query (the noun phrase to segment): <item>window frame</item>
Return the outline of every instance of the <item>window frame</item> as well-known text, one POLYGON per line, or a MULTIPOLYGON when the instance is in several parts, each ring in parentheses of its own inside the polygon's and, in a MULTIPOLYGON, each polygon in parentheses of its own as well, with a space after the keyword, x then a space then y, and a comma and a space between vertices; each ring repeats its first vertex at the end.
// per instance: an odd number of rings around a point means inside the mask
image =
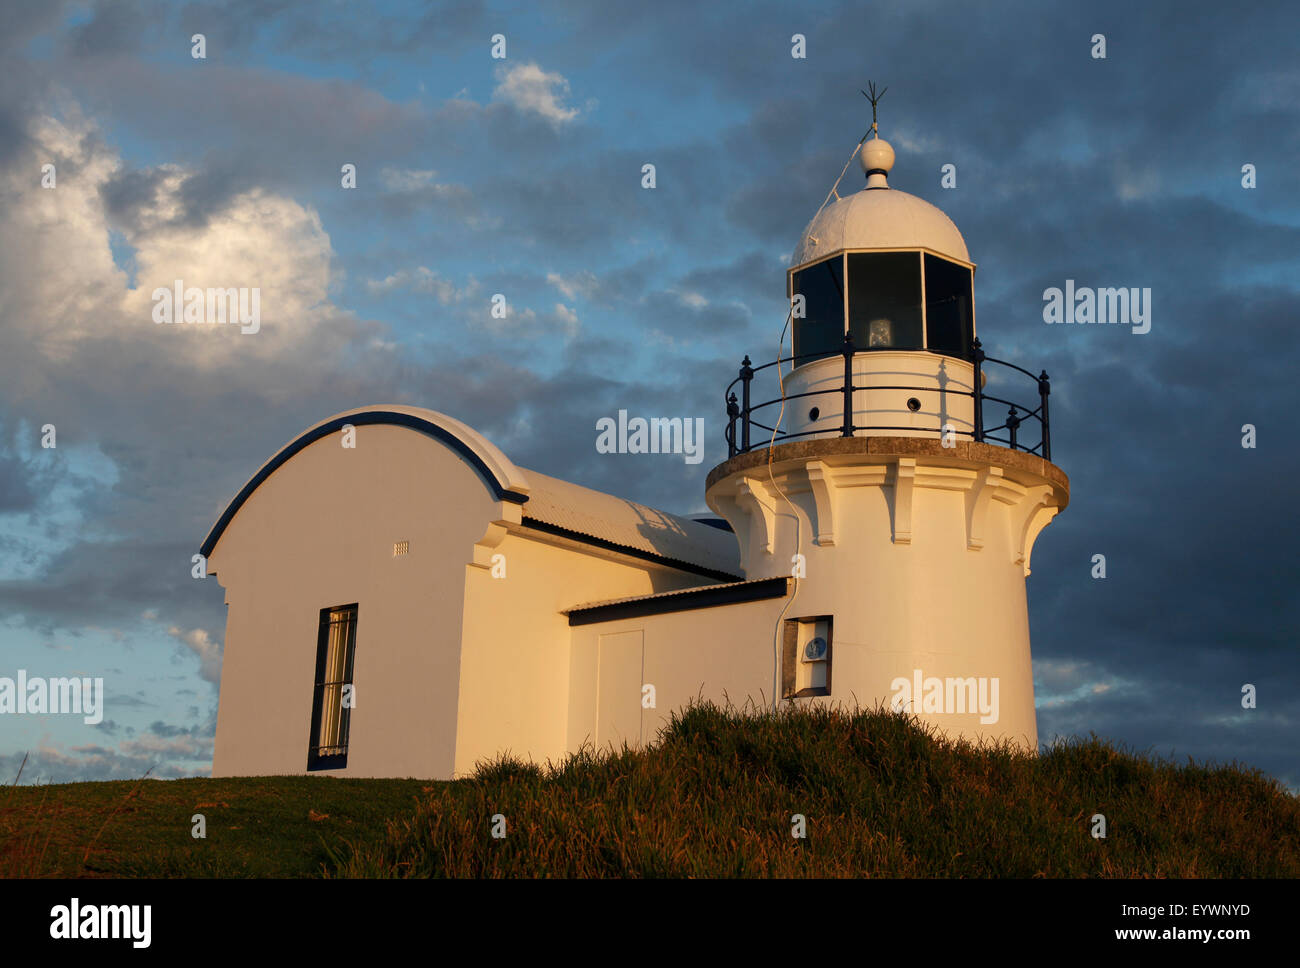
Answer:
MULTIPOLYGON (((840 264, 838 284, 841 298, 840 341, 842 347, 843 336, 847 333, 848 292, 847 269, 847 260, 845 252, 841 251, 837 254, 813 260, 800 266, 787 271, 787 304, 791 306, 794 294, 794 280, 796 275, 838 259, 840 264)), ((799 340, 795 337, 799 330, 799 324, 808 322, 807 315, 801 319, 791 318, 791 356, 796 359, 799 355, 799 340)), ((842 348, 824 352, 819 352, 800 362, 795 362, 795 368, 842 354, 842 348)))
MULTIPOLYGON (((971 280, 970 297, 970 340, 972 345, 978 335, 974 291, 975 264, 924 246, 918 247, 895 246, 876 248, 846 248, 808 261, 787 269, 787 305, 792 300, 794 293, 794 275, 836 257, 841 260, 841 276, 843 283, 842 333, 849 333, 849 293, 848 256, 852 254, 901 253, 917 253, 920 264, 922 348, 909 350, 890 348, 871 349, 855 345, 855 354, 861 352, 926 352, 970 362, 968 358, 955 356, 930 348, 929 341, 928 302, 926 295, 925 256, 931 256, 969 271, 971 280)), ((828 354, 794 364, 796 368, 817 363, 836 354, 828 354)), ((791 342, 791 354, 795 356, 792 324, 791 342)))
POLYGON ((828 697, 832 695, 834 646, 833 614, 821 614, 784 619, 782 647, 782 700, 788 700, 816 697, 828 697), (827 653, 824 659, 826 674, 826 686, 796 688, 798 676, 797 670, 800 662, 800 625, 816 625, 823 622, 826 626, 827 653))
POLYGON ((975 337, 976 339, 973 285, 974 269, 957 260, 930 252, 924 252, 922 259, 923 272, 922 279, 924 304, 926 308, 927 322, 925 337, 927 350, 939 355, 970 361, 975 337), (925 263, 929 259, 934 259, 938 262, 964 271, 966 308, 969 319, 966 327, 960 327, 959 332, 965 353, 954 354, 931 346, 928 324, 928 318, 930 303, 930 295, 926 287, 925 263))
POLYGON ((846 250, 844 254, 845 263, 844 268, 846 303, 845 318, 846 332, 852 332, 854 321, 850 314, 853 304, 851 276, 852 256, 865 256, 870 257, 894 255, 915 255, 917 260, 916 280, 917 284, 917 300, 916 307, 919 317, 919 346, 884 346, 873 348, 869 346, 869 339, 861 345, 856 335, 854 341, 855 351, 872 352, 892 351, 897 352, 924 352, 927 348, 926 317, 924 278, 924 254, 922 250, 901 248, 886 250, 846 250))
POLYGON ((342 700, 343 686, 354 685, 356 640, 359 618, 359 604, 355 602, 350 604, 322 608, 319 613, 317 643, 312 692, 312 713, 308 747, 307 771, 342 769, 347 765, 352 705, 344 705, 342 700), (334 622, 331 617, 335 613, 348 613, 348 633, 344 646, 344 679, 324 682, 329 652, 330 635, 334 622), (320 745, 320 730, 325 711, 325 693, 330 686, 339 686, 338 709, 339 724, 337 735, 338 742, 325 747, 320 745), (334 749, 340 752, 321 754, 322 749, 334 749))

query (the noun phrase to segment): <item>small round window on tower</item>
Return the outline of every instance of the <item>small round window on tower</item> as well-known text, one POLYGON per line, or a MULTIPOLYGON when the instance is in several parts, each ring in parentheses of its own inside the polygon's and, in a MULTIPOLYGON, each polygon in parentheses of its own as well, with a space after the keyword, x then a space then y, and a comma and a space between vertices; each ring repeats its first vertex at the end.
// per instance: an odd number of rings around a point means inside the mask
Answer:
POLYGON ((809 419, 814 421, 818 419, 820 415, 820 411, 818 407, 814 406, 809 411, 809 419))
POLYGON ((908 409, 912 412, 916 412, 920 410, 921 404, 917 398, 913 397, 908 399, 907 404, 908 409))

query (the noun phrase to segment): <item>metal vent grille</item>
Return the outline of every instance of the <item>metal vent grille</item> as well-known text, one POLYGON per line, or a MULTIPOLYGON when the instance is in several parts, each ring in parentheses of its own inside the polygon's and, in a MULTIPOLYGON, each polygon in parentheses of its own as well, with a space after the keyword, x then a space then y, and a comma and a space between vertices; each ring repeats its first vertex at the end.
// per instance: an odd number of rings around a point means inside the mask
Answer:
POLYGON ((410 543, 409 541, 400 541, 394 543, 393 550, 393 556, 401 556, 408 555, 410 543))

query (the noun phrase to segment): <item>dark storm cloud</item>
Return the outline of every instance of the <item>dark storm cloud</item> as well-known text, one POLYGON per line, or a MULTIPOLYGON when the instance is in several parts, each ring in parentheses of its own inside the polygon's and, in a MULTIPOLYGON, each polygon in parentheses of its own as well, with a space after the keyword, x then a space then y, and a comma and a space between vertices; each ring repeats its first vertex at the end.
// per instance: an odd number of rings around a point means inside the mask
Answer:
POLYGON ((739 333, 745 329, 750 320, 750 314, 740 306, 723 304, 694 305, 680 292, 655 291, 646 297, 639 319, 647 330, 655 329, 678 335, 705 334, 714 336, 739 333))
POLYGON ((26 122, 22 114, 12 106, 6 105, 0 105, 0 165, 5 165, 10 163, 15 155, 20 151, 27 139, 26 122))
POLYGON ((738 299, 749 301, 766 297, 779 304, 784 302, 786 261, 761 251, 753 250, 739 255, 727 262, 703 264, 686 272, 678 283, 682 289, 698 292, 711 299, 738 299))
POLYGON ((362 12, 349 5, 300 4, 294 0, 216 0, 186 3, 171 19, 188 30, 205 31, 218 49, 243 56, 254 43, 273 43, 278 49, 334 63, 355 64, 366 68, 379 55, 423 56, 459 50, 471 36, 482 45, 487 43, 492 17, 482 0, 452 0, 424 5, 425 9, 414 18, 397 17, 369 7, 362 12))
POLYGON ((212 218, 218 214, 237 196, 257 186, 257 180, 246 166, 233 159, 221 159, 213 163, 205 164, 194 174, 183 181, 179 189, 179 199, 183 206, 183 215, 177 220, 183 225, 191 229, 202 228, 212 218))
POLYGON ((702 148, 698 151, 679 149, 637 152, 601 150, 586 158, 572 158, 504 176, 488 184, 483 193, 491 211, 506 218, 526 242, 590 257, 627 244, 629 227, 635 226, 637 232, 674 238, 687 249, 717 235, 717 220, 707 214, 717 206, 717 178, 721 159, 716 150, 702 148), (642 165, 656 164, 656 188, 642 188, 642 165))
POLYGON ((107 216, 119 230, 133 234, 145 231, 155 221, 151 215, 157 203, 159 192, 168 177, 167 172, 161 169, 144 170, 126 168, 110 176, 101 186, 99 190, 107 216))
MULTIPOLYGON (((1040 538, 1030 585, 1036 656, 1086 659, 1135 685, 1121 699, 1102 692, 1067 707, 1045 707, 1040 718, 1043 737, 1085 726, 1169 752, 1247 756, 1296 785, 1294 732, 1300 721, 1300 679, 1291 649, 1299 622, 1294 602, 1296 521, 1288 492, 1298 470, 1293 450, 1277 440, 1266 449, 1242 450, 1240 424, 1270 422, 1300 406, 1293 377, 1297 363, 1295 291, 1245 283, 1262 269, 1296 266, 1300 248, 1295 228, 1254 216, 1238 182, 1240 164, 1251 159, 1277 176, 1275 199, 1296 200, 1284 145, 1294 142, 1295 113, 1265 142, 1257 119, 1278 111, 1208 93, 1196 115, 1188 111, 1188 74, 1149 68, 1179 58, 1178 47, 1144 12, 1108 16, 1112 48, 1140 33, 1142 56, 1100 65, 1079 54, 1095 26, 1047 24, 1040 18, 1001 19, 957 43, 943 43, 952 23, 901 23, 898 52, 943 46, 951 75, 921 57, 888 77, 925 114, 925 125, 907 125, 949 144, 901 158, 892 182, 944 206, 960 225, 981 268, 977 288, 982 334, 995 356, 1000 343, 1025 366, 1053 370, 1056 458, 1074 478, 1074 504, 1040 538), (1152 334, 1048 328, 1042 321, 1042 290, 1069 277, 1084 285, 1150 286, 1157 300, 1152 334), (1225 727, 1218 720, 1240 712, 1240 684, 1266 680, 1271 698, 1253 726, 1225 727), (1043 85, 1044 60, 1069 56, 1065 83, 1083 96, 1062 98, 1062 85, 1043 85), (938 189, 939 165, 958 163, 963 190, 945 194, 938 189), (981 79, 979 91, 954 101, 951 76, 966 72, 981 79), (1091 555, 1107 551, 1111 572, 1104 583, 1090 578, 1091 555), (994 46, 1019 52, 1004 69, 988 70, 994 46), (1090 145, 1095 157, 1071 162, 1072 138, 1090 145), (1137 182, 1137 196, 1122 199, 1126 182, 1137 182)), ((799 112, 796 136, 776 137, 782 112, 758 110, 752 128, 728 133, 733 152, 753 156, 749 138, 766 143, 769 162, 732 192, 725 207, 729 220, 769 247, 789 248, 844 162, 816 146, 845 140, 835 112, 799 112)), ((742 43, 729 43, 697 68, 725 85, 742 43)), ((1196 11, 1182 36, 1219 36, 1243 25, 1196 11)), ((1209 57, 1228 74, 1242 71, 1220 42, 1209 57)), ((906 116, 896 92, 882 104, 897 126, 906 116)), ((844 182, 853 191, 861 175, 851 167, 844 182)), ((1282 46, 1273 37, 1262 45, 1279 56, 1282 46)), ((849 79, 834 70, 820 74, 842 84, 849 79)))
POLYGON ((50 2, 34 4, 24 3, 11 3, 0 5, 0 49, 19 49, 26 45, 32 38, 50 31, 60 23, 69 5, 61 0, 50 0, 50 2))
POLYGON ((211 156, 200 162, 196 169, 181 175, 176 196, 181 210, 166 220, 159 220, 153 210, 158 203, 160 191, 175 174, 164 169, 124 169, 112 175, 100 188, 106 211, 115 224, 129 233, 138 233, 154 229, 177 227, 200 229, 222 213, 237 196, 260 185, 256 175, 245 163, 228 158, 211 156))
POLYGON ((179 736, 187 736, 202 737, 214 735, 215 721, 202 725, 186 727, 182 727, 155 720, 148 728, 148 732, 154 735, 165 738, 173 738, 179 736))
MULTIPOLYGON (((91 19, 70 29, 66 37, 68 53, 77 58, 134 53, 147 43, 159 36, 167 18, 167 6, 160 2, 117 2, 113 0, 102 0, 91 5, 91 19)), ((177 43, 187 42, 188 37, 178 38, 177 43)))
POLYGON ((139 779, 146 775, 155 779, 170 779, 210 774, 211 744, 195 744, 194 749, 149 750, 133 745, 136 741, 124 740, 121 746, 133 749, 128 753, 95 744, 74 746, 66 750, 52 746, 0 756, 0 775, 9 778, 16 777, 21 765, 23 782, 44 783, 139 779), (25 754, 27 758, 26 766, 22 766, 25 754))
POLYGON ((17 452, 18 426, 10 425, 7 432, 0 437, 0 514, 32 511, 37 507, 39 495, 49 488, 52 476, 38 459, 23 459, 17 452))
POLYGON ((5 613, 22 615, 31 627, 51 633, 63 622, 69 627, 105 626, 128 626, 136 621, 144 607, 181 602, 190 595, 189 554, 182 554, 195 544, 180 537, 166 543, 129 540, 114 542, 79 541, 55 557, 49 567, 49 575, 0 583, 0 607, 5 613))

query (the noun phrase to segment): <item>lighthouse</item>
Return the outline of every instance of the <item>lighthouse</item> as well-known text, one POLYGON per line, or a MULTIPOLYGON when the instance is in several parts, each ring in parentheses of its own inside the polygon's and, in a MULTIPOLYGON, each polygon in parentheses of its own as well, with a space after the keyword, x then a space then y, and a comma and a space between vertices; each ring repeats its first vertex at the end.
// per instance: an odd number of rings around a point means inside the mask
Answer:
MULTIPOLYGON (((579 751, 653 744, 677 712, 699 699, 746 710, 808 705, 848 709, 885 705, 914 714, 950 736, 1037 748, 1026 582, 1037 535, 1068 504, 1069 480, 1052 462, 1048 376, 989 354, 976 334, 972 260, 959 230, 937 207, 888 185, 895 151, 877 135, 854 149, 866 179, 860 190, 840 197, 837 184, 797 241, 786 280, 790 309, 772 360, 746 357, 724 394, 726 459, 707 474, 705 497, 715 515, 685 517, 517 465, 482 433, 448 413, 398 403, 361 406, 327 417, 289 439, 234 495, 198 551, 225 590, 228 613, 213 775, 463 776, 505 751, 543 764, 579 751)), ((652 460, 702 462, 699 421, 636 418, 657 440, 652 460)), ((596 452, 618 461, 629 422, 624 412, 594 416, 596 452)))
POLYGON ((953 737, 1011 741, 1032 751, 1037 743, 1026 585, 1034 543, 1044 527, 1069 503, 1069 479, 1051 460, 1048 375, 991 357, 975 333, 974 265, 959 229, 938 207, 888 184, 896 153, 872 125, 875 135, 856 152, 866 181, 859 191, 829 200, 806 227, 794 248, 786 279, 791 308, 781 356, 766 363, 745 358, 726 395, 728 458, 707 475, 707 503, 735 532, 747 580, 790 576, 792 589, 782 613, 787 618, 772 650, 771 690, 780 701, 870 705, 880 701, 915 714, 953 737))

